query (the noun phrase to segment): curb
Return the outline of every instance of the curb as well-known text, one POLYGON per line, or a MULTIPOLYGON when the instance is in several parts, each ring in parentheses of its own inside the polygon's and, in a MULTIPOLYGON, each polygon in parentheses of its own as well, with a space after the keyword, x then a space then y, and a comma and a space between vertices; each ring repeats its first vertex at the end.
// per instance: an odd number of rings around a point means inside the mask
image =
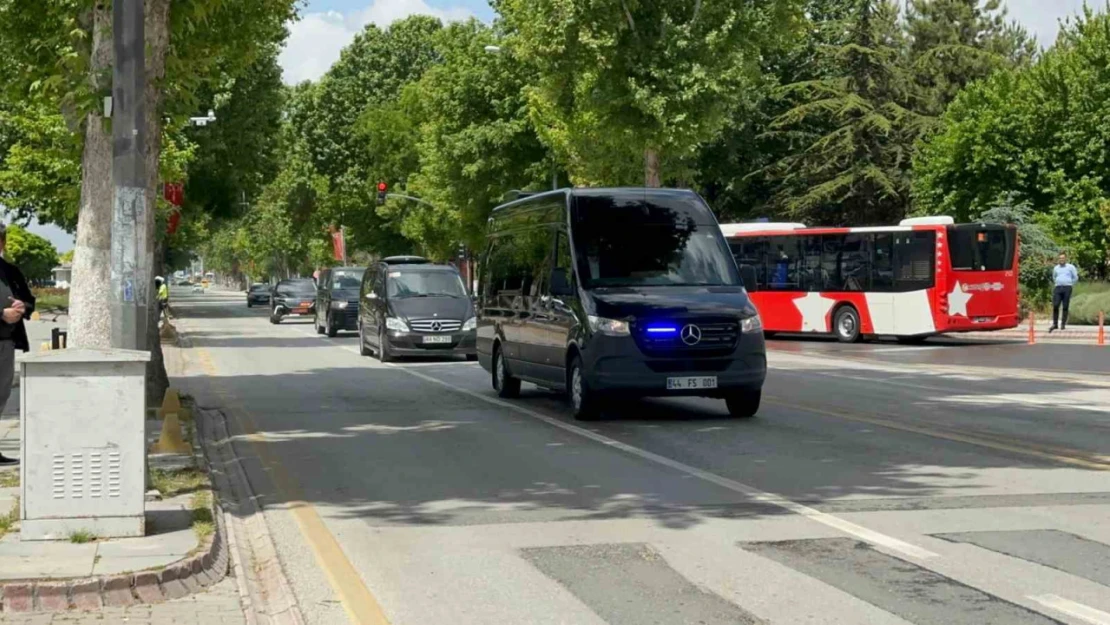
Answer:
POLYGON ((18 580, 0 584, 0 614, 38 611, 43 612, 55 612, 73 609, 94 610, 104 607, 125 607, 137 604, 151 604, 181 598, 221 581, 229 571, 229 556, 224 519, 219 504, 213 501, 217 528, 207 548, 201 552, 172 564, 161 570, 151 570, 107 576, 69 580, 32 581, 18 580))

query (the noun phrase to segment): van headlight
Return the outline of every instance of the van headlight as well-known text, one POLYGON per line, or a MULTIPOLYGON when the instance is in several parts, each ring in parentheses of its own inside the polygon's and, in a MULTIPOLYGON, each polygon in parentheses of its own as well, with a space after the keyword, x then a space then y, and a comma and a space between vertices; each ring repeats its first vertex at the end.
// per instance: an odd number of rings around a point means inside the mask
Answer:
POLYGON ((616 320, 590 315, 592 316, 588 316, 588 321, 591 331, 611 336, 626 336, 630 335, 629 324, 627 321, 616 320))
POLYGON ((348 301, 331 301, 331 308, 334 310, 339 310, 346 309, 349 303, 348 301))
POLYGON ((741 321, 741 329, 743 333, 753 333, 757 331, 761 331, 763 328, 761 318, 758 313, 750 317, 744 318, 741 321))
POLYGON ((465 332, 472 331, 476 329, 477 321, 476 317, 471 317, 464 323, 462 327, 462 331, 465 332))
POLYGON ((389 330, 399 332, 409 332, 409 328, 406 322, 400 318, 392 317, 386 317, 386 328, 389 330))

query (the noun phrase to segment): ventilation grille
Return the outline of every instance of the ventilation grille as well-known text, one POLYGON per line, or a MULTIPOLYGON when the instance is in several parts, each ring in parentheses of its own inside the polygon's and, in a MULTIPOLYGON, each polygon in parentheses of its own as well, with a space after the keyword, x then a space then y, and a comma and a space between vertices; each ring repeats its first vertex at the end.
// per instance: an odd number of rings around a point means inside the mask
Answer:
POLYGON ((121 497, 121 454, 117 451, 90 451, 65 454, 53 454, 52 459, 52 499, 117 498, 121 497), (105 454, 108 458, 105 467, 105 454))

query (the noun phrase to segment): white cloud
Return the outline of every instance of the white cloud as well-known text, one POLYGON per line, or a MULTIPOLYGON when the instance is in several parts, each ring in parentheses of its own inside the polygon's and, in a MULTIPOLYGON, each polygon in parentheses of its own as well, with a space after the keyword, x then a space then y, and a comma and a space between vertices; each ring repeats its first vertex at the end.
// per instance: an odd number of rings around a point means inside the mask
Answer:
POLYGON ((397 20, 416 14, 432 15, 444 21, 464 20, 474 15, 472 11, 460 6, 443 10, 431 7, 423 0, 372 0, 368 7, 347 13, 333 11, 309 13, 290 25, 290 35, 279 58, 285 83, 291 84, 318 79, 339 57, 341 52, 366 25, 372 23, 385 27, 397 20))

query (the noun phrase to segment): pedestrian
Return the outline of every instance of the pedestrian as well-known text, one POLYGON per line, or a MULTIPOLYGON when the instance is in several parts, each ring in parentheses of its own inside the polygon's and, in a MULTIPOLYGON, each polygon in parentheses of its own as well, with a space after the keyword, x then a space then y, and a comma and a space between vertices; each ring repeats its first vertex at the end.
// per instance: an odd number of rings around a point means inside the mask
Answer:
POLYGON ((157 300, 159 308, 159 313, 161 317, 164 313, 168 320, 169 316, 167 311, 168 307, 169 293, 168 285, 163 277, 159 276, 155 278, 155 282, 157 290, 157 300))
POLYGON ((1069 313, 1069 308, 1073 287, 1078 281, 1078 273, 1076 267, 1068 262, 1066 253, 1060 252, 1058 259, 1058 264, 1053 267, 1054 290, 1053 295, 1053 324, 1049 330, 1050 334, 1057 329, 1066 329, 1069 313))
MULTIPOLYGON (((0 300, 3 304, 2 315, 0 319, 0 413, 1 415, 10 397, 14 380, 15 364, 15 350, 29 351, 29 340, 23 320, 30 319, 35 307, 35 299, 31 292, 21 271, 3 257, 6 247, 7 227, 0 222, 0 300)), ((0 466, 18 465, 18 460, 6 457, 0 452, 0 466)))

